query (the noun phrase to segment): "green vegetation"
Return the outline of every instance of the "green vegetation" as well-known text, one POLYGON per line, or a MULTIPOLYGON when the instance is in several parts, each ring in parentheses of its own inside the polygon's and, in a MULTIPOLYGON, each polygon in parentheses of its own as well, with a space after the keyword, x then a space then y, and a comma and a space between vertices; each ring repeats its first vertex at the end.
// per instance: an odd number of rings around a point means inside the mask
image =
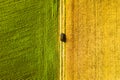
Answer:
POLYGON ((59 62, 58 43, 58 4, 59 4, 58 0, 0 0, 0 80, 58 80, 59 76, 59 62))

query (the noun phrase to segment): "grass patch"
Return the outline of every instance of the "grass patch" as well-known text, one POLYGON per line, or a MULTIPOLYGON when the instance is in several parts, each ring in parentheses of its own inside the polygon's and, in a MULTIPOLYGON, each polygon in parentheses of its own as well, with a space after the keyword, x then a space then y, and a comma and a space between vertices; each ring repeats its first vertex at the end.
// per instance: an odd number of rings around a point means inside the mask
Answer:
POLYGON ((59 62, 58 43, 58 0, 1 0, 0 3, 0 79, 3 80, 16 80, 20 79, 25 80, 27 79, 32 80, 58 80, 59 74, 59 62))

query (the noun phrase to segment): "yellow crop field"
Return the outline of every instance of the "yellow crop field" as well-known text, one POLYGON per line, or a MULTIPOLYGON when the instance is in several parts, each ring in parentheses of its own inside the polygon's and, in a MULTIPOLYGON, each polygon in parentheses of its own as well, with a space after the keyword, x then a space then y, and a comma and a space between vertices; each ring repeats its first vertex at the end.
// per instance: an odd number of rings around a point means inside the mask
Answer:
POLYGON ((66 45, 65 70, 65 80, 120 80, 120 0, 66 0, 66 29, 67 41, 66 45))

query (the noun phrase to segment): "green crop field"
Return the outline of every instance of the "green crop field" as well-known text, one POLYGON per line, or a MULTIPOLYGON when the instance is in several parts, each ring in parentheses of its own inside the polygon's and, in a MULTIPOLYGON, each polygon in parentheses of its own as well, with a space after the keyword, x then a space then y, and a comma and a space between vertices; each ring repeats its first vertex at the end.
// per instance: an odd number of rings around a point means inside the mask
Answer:
POLYGON ((58 10, 59 0, 0 0, 0 80, 58 80, 59 76, 59 57, 58 46, 59 48, 58 41, 58 10))

